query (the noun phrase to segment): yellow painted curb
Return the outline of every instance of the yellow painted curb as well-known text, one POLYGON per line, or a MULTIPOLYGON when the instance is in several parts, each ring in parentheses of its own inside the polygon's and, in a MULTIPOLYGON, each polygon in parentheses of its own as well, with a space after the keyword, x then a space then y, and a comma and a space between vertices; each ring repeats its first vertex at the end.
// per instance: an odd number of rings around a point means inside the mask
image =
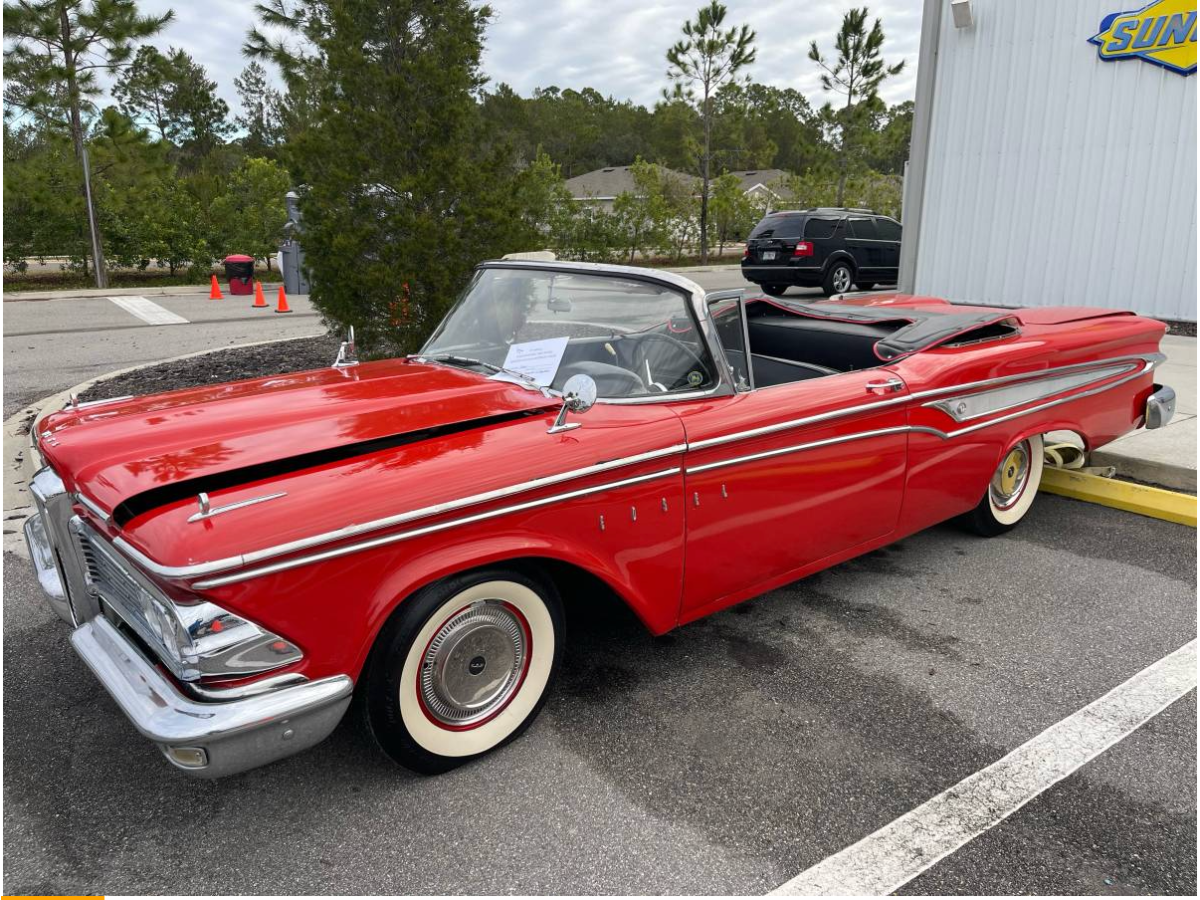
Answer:
POLYGON ((1044 470, 1040 489, 1055 494, 1197 528, 1197 497, 1144 485, 1055 468, 1047 466, 1044 470))

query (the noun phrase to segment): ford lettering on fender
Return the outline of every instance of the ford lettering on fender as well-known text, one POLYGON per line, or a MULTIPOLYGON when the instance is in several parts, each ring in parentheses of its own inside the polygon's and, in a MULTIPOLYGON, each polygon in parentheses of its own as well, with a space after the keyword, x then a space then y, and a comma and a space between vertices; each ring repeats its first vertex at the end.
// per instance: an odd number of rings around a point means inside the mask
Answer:
POLYGON ((683 276, 653 270, 577 263, 506 261, 481 264, 462 297, 416 357, 359 363, 349 342, 330 368, 140 397, 70 404, 40 420, 36 447, 44 464, 31 484, 37 512, 24 525, 35 569, 49 603, 70 626, 73 647, 131 721, 177 768, 211 778, 275 761, 324 740, 357 697, 356 712, 389 756, 419 772, 442 772, 516 739, 547 701, 563 656, 565 612, 614 594, 656 635, 954 517, 985 537, 1012 529, 1029 512, 1042 478, 1044 433, 1071 429, 1091 448, 1171 419, 1175 395, 1153 381, 1165 325, 1130 313, 1091 308, 994 309, 897 294, 816 302, 706 292, 683 276))
POLYGON ((1184 75, 1195 73, 1197 61, 1197 0, 1156 0, 1138 11, 1112 13, 1103 19, 1098 33, 1088 40, 1098 46, 1100 60, 1111 61, 1136 57, 1184 75))

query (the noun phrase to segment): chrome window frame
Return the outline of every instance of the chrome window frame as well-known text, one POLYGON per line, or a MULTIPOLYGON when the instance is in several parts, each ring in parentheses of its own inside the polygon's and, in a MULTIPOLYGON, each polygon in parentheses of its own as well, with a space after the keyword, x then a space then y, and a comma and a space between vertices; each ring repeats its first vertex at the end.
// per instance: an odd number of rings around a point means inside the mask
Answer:
MULTIPOLYGON (((715 324, 707 313, 706 293, 701 286, 689 279, 671 272, 660 272, 643 268, 603 263, 569 262, 526 260, 490 260, 476 266, 473 284, 480 272, 491 269, 511 269, 556 272, 589 276, 613 276, 663 287, 682 295, 703 343, 715 367, 716 385, 700 391, 682 391, 623 398, 598 398, 596 403, 608 405, 636 405, 687 401, 735 394, 736 388, 729 374, 730 368, 716 333, 715 324)), ((417 355, 424 355, 441 330, 440 324, 417 355)), ((468 295, 464 292, 443 318, 443 324, 468 295)), ((561 392, 547 389, 554 396, 561 396, 561 392)))

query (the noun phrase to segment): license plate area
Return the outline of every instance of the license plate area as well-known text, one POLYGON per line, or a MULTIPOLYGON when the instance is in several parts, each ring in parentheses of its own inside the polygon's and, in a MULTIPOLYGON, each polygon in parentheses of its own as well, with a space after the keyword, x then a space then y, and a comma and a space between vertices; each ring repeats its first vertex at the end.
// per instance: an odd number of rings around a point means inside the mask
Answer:
POLYGON ((770 250, 768 251, 762 251, 761 256, 762 261, 772 261, 776 259, 777 255, 777 251, 770 250))

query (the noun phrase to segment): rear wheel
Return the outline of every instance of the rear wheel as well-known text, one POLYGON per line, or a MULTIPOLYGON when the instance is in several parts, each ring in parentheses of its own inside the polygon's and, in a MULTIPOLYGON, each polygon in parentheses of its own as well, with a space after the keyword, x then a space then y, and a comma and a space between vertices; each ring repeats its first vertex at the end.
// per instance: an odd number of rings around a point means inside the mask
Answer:
POLYGON ((452 577, 422 590, 405 600, 378 638, 366 679, 365 709, 368 727, 384 751, 404 766, 427 775, 444 772, 510 742, 522 733, 539 713, 560 664, 564 632, 561 604, 553 585, 512 570, 492 569, 452 577))
POLYGON ((1011 530, 1027 513, 1036 495, 1043 473, 1043 438, 1039 435, 1035 435, 1016 444, 1005 453, 993 475, 983 498, 974 510, 964 517, 964 522, 970 529, 983 536, 995 536, 1011 530))
POLYGON ((763 285, 764 290, 769 296, 780 297, 784 296, 787 289, 787 285, 771 284, 763 285))
POLYGON ((827 296, 844 293, 850 290, 854 273, 849 264, 844 262, 835 262, 827 271, 822 284, 823 293, 827 296))

